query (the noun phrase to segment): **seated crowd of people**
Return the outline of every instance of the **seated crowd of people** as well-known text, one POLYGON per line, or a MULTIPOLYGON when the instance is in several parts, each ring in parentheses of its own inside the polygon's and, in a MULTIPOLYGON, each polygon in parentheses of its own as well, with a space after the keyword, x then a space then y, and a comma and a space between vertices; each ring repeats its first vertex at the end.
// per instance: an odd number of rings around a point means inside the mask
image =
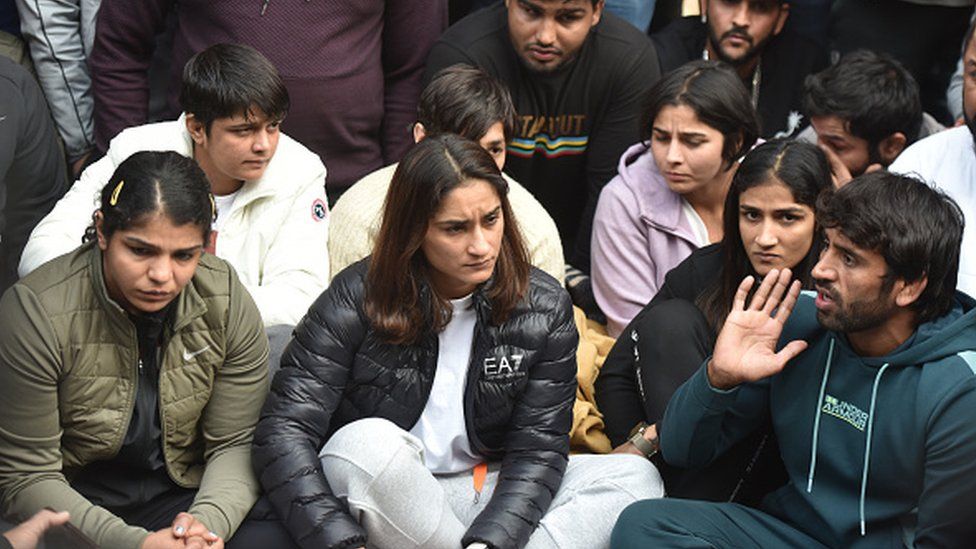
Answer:
MULTIPOLYGON (((54 7, 16 3, 38 72, 0 54, 0 520, 0 548, 358 548, 963 547, 976 537, 976 312, 976 228, 966 222, 976 208, 976 1, 917 7, 927 25, 944 15, 952 48, 942 88, 963 112, 921 88, 919 69, 893 52, 861 48, 846 34, 835 51, 800 31, 789 0, 699 0, 697 12, 648 31, 649 10, 639 26, 610 12, 611 0, 507 0, 494 2, 448 25, 448 1, 331 3, 99 2, 75 15, 81 61, 51 70, 54 7), (156 33, 169 25, 172 55, 156 33), (958 59, 961 88, 948 82, 958 59)), ((859 1, 836 0, 837 30, 848 27, 859 1)), ((892 29, 915 13, 898 11, 892 29)))

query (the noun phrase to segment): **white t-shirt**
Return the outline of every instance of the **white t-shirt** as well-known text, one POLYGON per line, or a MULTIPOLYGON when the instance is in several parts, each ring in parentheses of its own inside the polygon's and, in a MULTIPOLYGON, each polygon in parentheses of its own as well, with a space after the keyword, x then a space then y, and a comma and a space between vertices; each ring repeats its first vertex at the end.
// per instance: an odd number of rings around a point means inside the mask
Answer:
POLYGON ((938 133, 917 142, 904 151, 888 169, 892 172, 909 175, 914 174, 945 192, 956 201, 966 217, 961 250, 957 288, 971 296, 976 296, 976 148, 972 134, 965 125, 938 133))
POLYGON ((424 445, 424 459, 426 466, 432 473, 445 474, 469 470, 484 460, 473 452, 467 434, 464 412, 464 395, 477 315, 472 306, 472 295, 451 301, 453 312, 451 320, 439 336, 439 348, 435 374, 431 391, 423 411, 417 423, 411 428, 410 433, 419 438, 424 445))
POLYGON ((696 240, 699 247, 703 247, 710 244, 707 228, 704 222, 688 201, 682 198, 682 209, 683 213, 690 225, 692 233, 696 240))
POLYGON ((230 213, 234 202, 240 191, 239 190, 229 194, 221 196, 214 195, 214 200, 217 212, 217 217, 213 224, 213 230, 219 232, 230 213))

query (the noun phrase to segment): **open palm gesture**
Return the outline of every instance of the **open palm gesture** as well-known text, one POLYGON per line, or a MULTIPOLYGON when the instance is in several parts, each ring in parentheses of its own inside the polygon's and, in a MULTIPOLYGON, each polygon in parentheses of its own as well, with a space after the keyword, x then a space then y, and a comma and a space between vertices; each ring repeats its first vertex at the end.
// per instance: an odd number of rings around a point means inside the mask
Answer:
POLYGON ((767 274, 747 307, 746 299, 755 279, 751 275, 743 280, 736 292, 732 308, 718 336, 712 359, 708 365, 708 381, 717 389, 728 389, 745 382, 754 382, 780 372, 789 360, 795 357, 806 348, 807 343, 799 340, 791 342, 777 353, 775 349, 784 324, 797 300, 800 290, 799 280, 790 284, 791 274, 789 268, 779 271, 774 269, 767 274))

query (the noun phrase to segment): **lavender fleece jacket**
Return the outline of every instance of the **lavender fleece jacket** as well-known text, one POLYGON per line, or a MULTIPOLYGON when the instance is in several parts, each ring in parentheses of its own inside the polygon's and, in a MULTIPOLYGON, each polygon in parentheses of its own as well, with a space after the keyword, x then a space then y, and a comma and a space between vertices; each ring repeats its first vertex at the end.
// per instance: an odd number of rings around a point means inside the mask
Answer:
POLYGON ((592 236, 592 281, 595 298, 608 320, 608 333, 616 338, 634 316, 653 298, 662 284, 667 273, 698 247, 689 222, 682 212, 682 197, 670 190, 659 171, 648 147, 640 142, 629 148, 620 159, 618 173, 601 192, 595 215, 592 236))

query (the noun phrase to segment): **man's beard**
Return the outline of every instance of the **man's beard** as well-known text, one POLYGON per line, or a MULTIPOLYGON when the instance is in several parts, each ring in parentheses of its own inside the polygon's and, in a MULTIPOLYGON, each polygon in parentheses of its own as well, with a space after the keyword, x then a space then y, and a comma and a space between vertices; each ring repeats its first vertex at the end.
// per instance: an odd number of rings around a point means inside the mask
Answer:
POLYGON ((887 298, 888 290, 887 284, 883 285, 877 296, 869 301, 856 301, 847 306, 835 292, 832 284, 822 281, 815 281, 819 291, 825 291, 830 297, 834 304, 834 311, 829 315, 818 309, 817 318, 820 324, 826 328, 833 331, 847 334, 865 331, 880 326, 886 322, 890 316, 894 307, 887 298))
POLYGON ((857 177, 864 174, 869 167, 876 164, 886 169, 891 162, 885 162, 880 153, 880 143, 875 144, 869 144, 868 149, 868 158, 866 164, 855 171, 851 172, 852 177, 857 177))
POLYGON ((734 67, 740 66, 749 62, 759 55, 773 35, 771 34, 761 41, 756 44, 750 34, 742 27, 735 26, 720 37, 716 35, 715 31, 710 25, 706 23, 708 36, 708 40, 719 60, 725 62, 734 67), (722 39, 735 35, 749 42, 750 47, 741 57, 735 58, 726 55, 721 46, 722 39))

